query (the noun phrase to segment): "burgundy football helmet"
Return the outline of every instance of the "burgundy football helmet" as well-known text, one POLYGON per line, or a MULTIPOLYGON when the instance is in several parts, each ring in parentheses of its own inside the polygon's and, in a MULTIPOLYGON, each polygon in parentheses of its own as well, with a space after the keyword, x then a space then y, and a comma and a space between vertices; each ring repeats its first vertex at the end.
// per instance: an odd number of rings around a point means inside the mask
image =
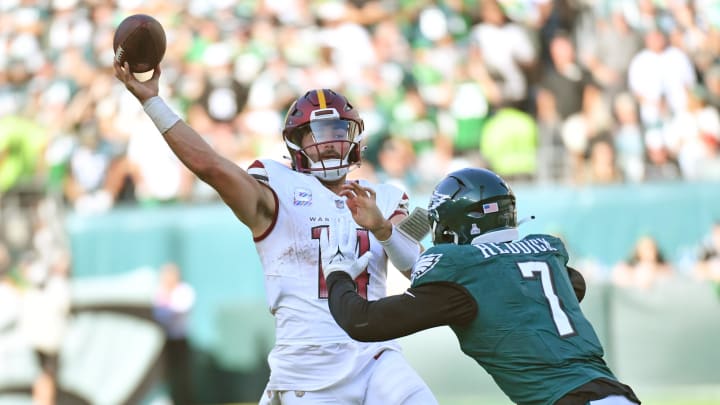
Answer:
POLYGON ((344 96, 329 89, 317 89, 309 91, 293 102, 287 113, 282 134, 292 162, 293 169, 299 172, 312 174, 324 181, 335 181, 346 175, 351 168, 359 166, 361 161, 360 145, 364 124, 357 111, 344 96), (313 143, 303 147, 303 137, 308 134, 312 135, 313 143), (317 156, 317 162, 309 156, 317 156))

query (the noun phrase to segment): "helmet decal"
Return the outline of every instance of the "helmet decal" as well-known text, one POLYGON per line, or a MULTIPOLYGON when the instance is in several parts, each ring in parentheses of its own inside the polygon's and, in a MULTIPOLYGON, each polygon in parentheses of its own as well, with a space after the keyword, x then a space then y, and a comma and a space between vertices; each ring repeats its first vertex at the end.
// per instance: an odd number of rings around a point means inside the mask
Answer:
POLYGON ((496 212, 499 210, 497 202, 491 202, 493 203, 489 203, 483 204, 482 209, 484 214, 486 214, 496 212))
POLYGON ((446 194, 442 194, 434 191, 431 197, 431 200, 428 207, 428 211, 431 211, 437 208, 438 206, 451 198, 451 196, 446 194))
MULTIPOLYGON (((506 230, 517 230, 517 214, 514 194, 508 185, 496 174, 490 170, 477 168, 466 168, 451 173, 438 183, 434 190, 428 206, 428 219, 431 226, 433 244, 447 243, 462 244, 468 244, 481 235, 506 230)), ((516 232, 506 232, 502 235, 515 235, 516 232)))
POLYGON ((324 109, 328 107, 327 106, 325 98, 325 94, 323 90, 315 90, 317 94, 318 101, 318 105, 320 109, 324 109))

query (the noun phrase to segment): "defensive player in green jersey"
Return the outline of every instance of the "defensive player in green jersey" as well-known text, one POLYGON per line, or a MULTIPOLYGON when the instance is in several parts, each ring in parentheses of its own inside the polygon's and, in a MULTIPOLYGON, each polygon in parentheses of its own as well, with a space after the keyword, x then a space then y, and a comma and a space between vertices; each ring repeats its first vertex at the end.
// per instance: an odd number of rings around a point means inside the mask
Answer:
MULTIPOLYGON (((411 287, 403 294, 368 302, 355 292, 355 275, 364 269, 342 257, 356 257, 352 240, 344 242, 329 241, 338 248, 323 250, 337 252, 333 258, 327 258, 330 265, 323 269, 327 280, 330 310, 338 324, 354 339, 368 341, 395 338, 440 325, 449 325, 457 336, 463 352, 477 361, 491 376, 507 396, 516 404, 595 405, 627 405, 641 403, 630 387, 618 381, 603 359, 603 349, 591 324, 582 313, 579 303, 585 293, 585 282, 579 272, 567 266, 568 254, 561 240, 550 235, 536 234, 519 239, 515 197, 510 187, 498 176, 489 170, 470 168, 451 173, 436 186, 427 210, 434 246, 425 251, 413 267, 411 287)), ((349 209, 371 209, 372 194, 347 194, 349 209)))

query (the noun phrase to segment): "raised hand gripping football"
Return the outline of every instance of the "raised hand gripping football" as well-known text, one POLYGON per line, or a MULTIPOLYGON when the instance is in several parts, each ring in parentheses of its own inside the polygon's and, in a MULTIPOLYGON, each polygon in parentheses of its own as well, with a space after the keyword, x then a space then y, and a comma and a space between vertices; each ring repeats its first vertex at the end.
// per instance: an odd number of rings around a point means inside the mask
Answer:
POLYGON ((329 226, 326 233, 320 237, 320 243, 322 266, 323 273, 326 279, 332 272, 341 271, 348 273, 353 280, 357 278, 365 269, 372 258, 372 253, 369 251, 357 258, 357 240, 356 231, 353 225, 348 221, 340 221, 329 226))
POLYGON ((151 16, 143 14, 134 14, 124 19, 118 26, 114 34, 113 43, 115 76, 124 83, 128 90, 142 103, 154 96, 158 95, 158 84, 160 73, 159 64, 163 59, 166 48, 166 38, 164 29, 160 23, 151 16), (148 72, 154 70, 152 77, 146 81, 139 81, 134 74, 148 72))
POLYGON ((133 74, 130 69, 128 62, 122 63, 115 61, 113 67, 114 67, 115 75, 138 100, 143 103, 150 98, 158 95, 159 91, 159 80, 161 72, 159 65, 154 69, 152 77, 149 80, 142 82, 137 79, 133 74))
POLYGON ((149 15, 141 14, 136 14, 126 17, 116 28, 113 39, 113 50, 115 54, 115 60, 120 66, 127 62, 130 71, 134 73, 142 73, 147 72, 155 68, 163 58, 166 50, 166 35, 163 27, 159 21, 149 15))

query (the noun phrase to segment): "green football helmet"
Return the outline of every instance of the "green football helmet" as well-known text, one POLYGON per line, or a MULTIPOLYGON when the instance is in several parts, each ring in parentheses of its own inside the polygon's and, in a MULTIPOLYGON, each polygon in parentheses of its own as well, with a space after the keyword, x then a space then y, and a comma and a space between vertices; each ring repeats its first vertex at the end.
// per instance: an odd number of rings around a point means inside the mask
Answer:
POLYGON ((428 208, 428 218, 431 226, 432 238, 435 245, 443 243, 468 244, 480 235, 501 230, 517 230, 517 215, 515 197, 510 187, 501 177, 489 170, 478 168, 466 168, 451 173, 438 183, 433 192, 428 208))

